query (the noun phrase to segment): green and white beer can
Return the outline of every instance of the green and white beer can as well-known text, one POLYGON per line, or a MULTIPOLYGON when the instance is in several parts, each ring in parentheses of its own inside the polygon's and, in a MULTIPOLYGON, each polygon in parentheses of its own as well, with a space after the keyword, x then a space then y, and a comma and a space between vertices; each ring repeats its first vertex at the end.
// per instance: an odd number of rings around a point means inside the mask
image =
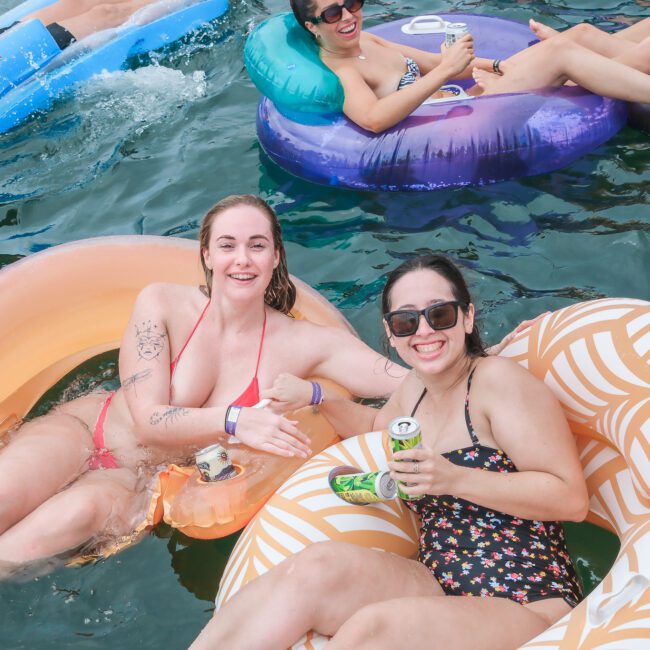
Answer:
MULTIPOLYGON (((402 416, 394 419, 389 423, 388 431, 391 439, 391 445, 393 453, 400 451, 422 447, 422 442, 421 429, 419 423, 415 418, 408 416, 402 416)), ((402 483, 398 482, 398 496, 403 499, 411 500, 415 500, 422 497, 412 497, 403 492, 399 487, 402 483)), ((403 483, 407 487, 411 484, 403 483)))
POLYGON ((394 499, 397 493, 397 487, 395 482, 388 471, 379 471, 364 473, 358 468, 347 466, 340 466, 330 471, 328 479, 331 488, 338 497, 352 504, 363 505, 394 499))

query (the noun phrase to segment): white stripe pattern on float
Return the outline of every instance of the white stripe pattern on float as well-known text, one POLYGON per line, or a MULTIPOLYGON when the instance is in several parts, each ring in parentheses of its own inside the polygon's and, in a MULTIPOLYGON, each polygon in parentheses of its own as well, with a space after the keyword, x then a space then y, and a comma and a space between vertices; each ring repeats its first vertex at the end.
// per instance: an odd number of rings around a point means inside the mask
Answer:
MULTIPOLYGON (((642 313, 641 315, 627 323, 626 327, 629 338, 634 338, 636 334, 644 330, 650 331, 650 314, 642 313)), ((647 350, 638 353, 641 356, 643 356, 647 350)))
POLYGON ((612 395, 626 395, 627 392, 618 388, 608 381, 596 366, 589 352, 585 339, 581 339, 571 344, 569 349, 573 355, 576 365, 594 386, 600 391, 612 395))
POLYGON ((633 385, 648 389, 650 389, 650 384, 642 380, 637 374, 630 370, 627 365, 619 355, 613 340, 611 332, 601 332, 594 334, 594 338, 596 344, 601 350, 610 352, 607 356, 607 363, 609 370, 615 374, 617 378, 633 385))

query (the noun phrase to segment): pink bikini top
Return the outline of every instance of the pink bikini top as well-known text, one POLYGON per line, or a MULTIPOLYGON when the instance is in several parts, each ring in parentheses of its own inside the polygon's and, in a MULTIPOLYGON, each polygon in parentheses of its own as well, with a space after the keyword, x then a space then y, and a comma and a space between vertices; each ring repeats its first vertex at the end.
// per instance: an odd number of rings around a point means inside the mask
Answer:
MULTIPOLYGON (((258 372, 265 334, 266 318, 266 312, 265 310, 262 332, 259 347, 257 361, 254 376, 249 385, 239 397, 232 402, 232 404, 249 407, 253 406, 260 401, 259 395, 258 372)), ((174 373, 181 356, 202 320, 210 304, 209 300, 179 352, 170 364, 170 392, 174 373)))

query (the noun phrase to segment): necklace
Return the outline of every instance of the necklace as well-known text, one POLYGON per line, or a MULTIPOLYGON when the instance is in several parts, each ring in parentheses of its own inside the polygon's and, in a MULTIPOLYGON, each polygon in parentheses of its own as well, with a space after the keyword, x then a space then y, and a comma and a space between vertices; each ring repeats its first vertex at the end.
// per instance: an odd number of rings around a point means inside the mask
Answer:
POLYGON ((362 54, 361 54, 356 57, 360 60, 364 60, 364 61, 366 60, 366 56, 362 54))

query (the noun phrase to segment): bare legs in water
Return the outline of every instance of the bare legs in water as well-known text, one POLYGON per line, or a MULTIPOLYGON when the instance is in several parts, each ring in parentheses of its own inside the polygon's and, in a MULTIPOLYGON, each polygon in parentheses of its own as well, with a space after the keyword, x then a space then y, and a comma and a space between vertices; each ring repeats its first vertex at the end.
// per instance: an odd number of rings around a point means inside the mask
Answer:
POLYGON ((151 4, 156 0, 94 0, 60 0, 51 5, 26 16, 23 21, 35 18, 39 19, 45 25, 57 23, 69 31, 78 41, 97 31, 118 26, 125 22, 131 15, 144 6, 151 4))
POLYGON ((598 94, 630 101, 650 102, 650 20, 646 19, 614 35, 608 34, 590 25, 584 24, 573 27, 561 33, 536 21, 530 21, 531 30, 541 39, 539 43, 512 56, 502 63, 504 74, 500 76, 481 70, 474 70, 474 78, 477 84, 472 94, 494 94, 516 92, 549 86, 558 86, 570 81, 598 94))

